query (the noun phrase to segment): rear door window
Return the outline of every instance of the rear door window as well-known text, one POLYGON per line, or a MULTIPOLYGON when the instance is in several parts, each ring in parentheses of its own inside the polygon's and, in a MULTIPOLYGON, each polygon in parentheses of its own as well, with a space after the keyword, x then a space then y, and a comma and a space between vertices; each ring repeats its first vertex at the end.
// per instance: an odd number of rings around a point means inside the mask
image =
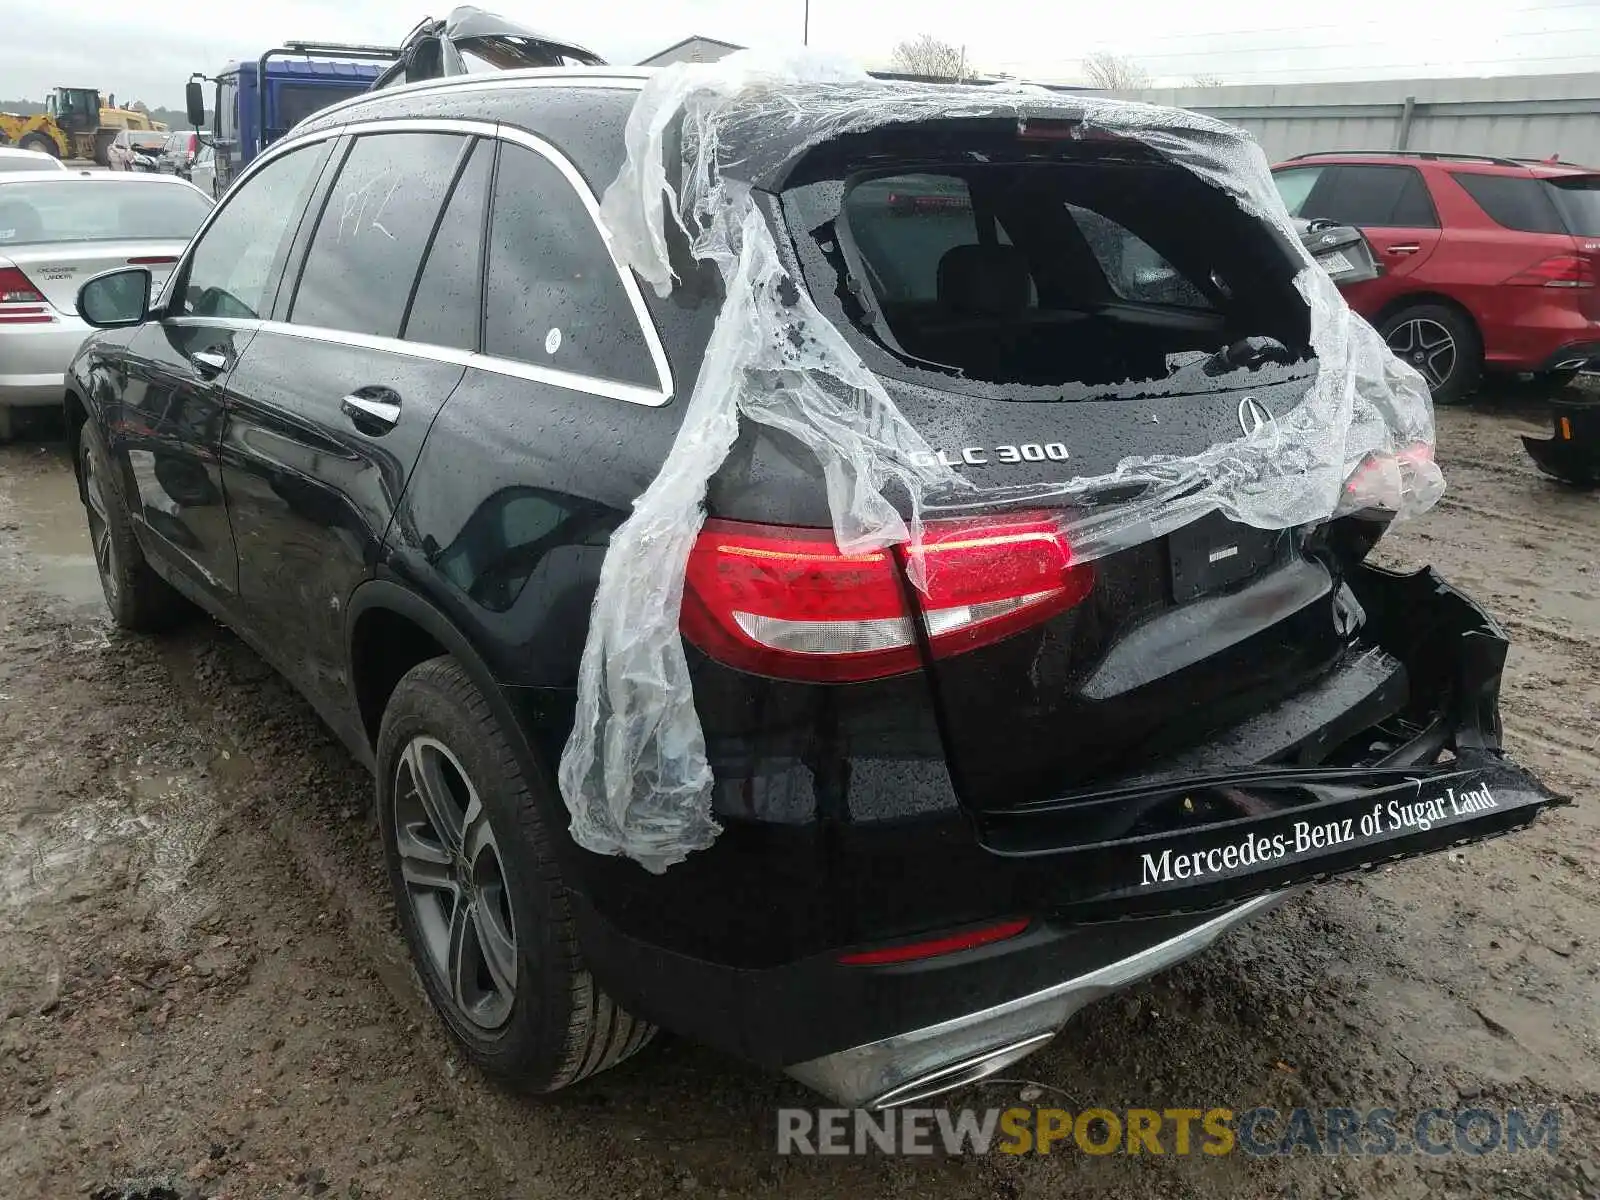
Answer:
POLYGON ((307 254, 288 320, 292 323, 382 337, 398 337, 413 284, 468 139, 460 135, 435 133, 399 133, 362 136, 355 141, 328 193, 307 254))
POLYGON ((482 294, 482 249, 488 187, 494 153, 492 144, 477 144, 452 190, 424 263, 402 334, 408 340, 473 351, 478 349, 482 294))
POLYGON ((1337 165, 1327 168, 1295 215, 1311 219, 1328 219, 1355 226, 1418 228, 1438 227, 1437 216, 1421 175, 1415 168, 1395 165, 1337 165))
POLYGON ((583 376, 654 388, 660 383, 639 321, 593 217, 565 176, 550 160, 526 147, 502 143, 493 197, 485 311, 484 349, 487 354, 583 376))

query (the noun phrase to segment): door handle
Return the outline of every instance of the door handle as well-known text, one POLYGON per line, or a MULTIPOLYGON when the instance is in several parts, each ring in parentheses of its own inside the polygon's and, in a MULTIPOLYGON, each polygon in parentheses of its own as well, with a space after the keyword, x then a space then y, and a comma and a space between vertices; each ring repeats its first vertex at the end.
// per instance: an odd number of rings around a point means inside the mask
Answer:
POLYGON ((196 351, 189 357, 203 379, 211 380, 226 371, 228 367, 228 360, 224 354, 213 351, 196 351))
POLYGON ((341 411, 348 417, 358 430, 374 435, 381 435, 396 425, 400 417, 401 407, 399 395, 391 389, 380 387, 359 388, 341 399, 341 411))
POLYGON ((1406 243, 1390 245, 1384 248, 1385 252, 1392 255, 1402 256, 1416 253, 1420 251, 1421 247, 1419 243, 1406 243))

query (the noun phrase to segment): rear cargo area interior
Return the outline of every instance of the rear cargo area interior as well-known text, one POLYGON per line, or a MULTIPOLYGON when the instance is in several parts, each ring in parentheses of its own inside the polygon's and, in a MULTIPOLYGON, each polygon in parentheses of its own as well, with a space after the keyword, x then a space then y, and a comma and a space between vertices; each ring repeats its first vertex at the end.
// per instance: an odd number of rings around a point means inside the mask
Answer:
POLYGON ((900 130, 866 170, 837 164, 838 175, 790 190, 787 210, 835 270, 835 280, 812 279, 813 291, 831 284, 848 316, 891 351, 908 360, 988 382, 1044 385, 1071 382, 1099 385, 1167 377, 1167 355, 1187 351, 1213 353, 1246 337, 1268 337, 1284 344, 1284 362, 1305 356, 1310 328, 1305 306, 1291 284, 1298 264, 1273 230, 1191 172, 1126 144, 1001 144, 950 163, 914 157, 915 135, 900 130))

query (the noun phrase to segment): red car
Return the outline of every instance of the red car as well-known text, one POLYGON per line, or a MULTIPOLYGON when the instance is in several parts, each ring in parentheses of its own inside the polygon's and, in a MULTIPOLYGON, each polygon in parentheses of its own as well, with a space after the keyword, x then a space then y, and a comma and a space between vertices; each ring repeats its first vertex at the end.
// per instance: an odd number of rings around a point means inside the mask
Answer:
POLYGON ((1362 229, 1384 269, 1379 278, 1343 286, 1350 305, 1381 331, 1392 348, 1428 380, 1437 403, 1452 404, 1469 394, 1485 371, 1531 377, 1554 389, 1592 362, 1600 363, 1600 296, 1596 289, 1596 260, 1600 255, 1600 172, 1570 164, 1424 152, 1337 152, 1298 156, 1273 168, 1275 182, 1292 216, 1332 219, 1362 229))

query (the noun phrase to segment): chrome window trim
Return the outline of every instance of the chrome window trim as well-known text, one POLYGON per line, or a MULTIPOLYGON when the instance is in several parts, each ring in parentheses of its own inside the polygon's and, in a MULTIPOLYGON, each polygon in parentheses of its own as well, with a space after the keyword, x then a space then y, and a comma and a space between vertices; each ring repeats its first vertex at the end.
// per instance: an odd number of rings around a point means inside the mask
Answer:
POLYGON ((303 340, 395 353, 412 358, 468 367, 510 377, 524 379, 587 394, 655 408, 666 402, 660 393, 644 387, 435 344, 270 320, 188 316, 169 318, 163 324, 179 327, 197 327, 277 334, 303 340))
MULTIPOLYGON (((405 353, 416 347, 428 352, 417 356, 456 362, 452 355, 479 360, 471 364, 496 373, 522 378, 650 407, 661 407, 673 399, 673 378, 660 333, 648 309, 635 274, 619 261, 601 222, 599 202, 577 168, 557 147, 532 133, 493 122, 448 118, 401 118, 348 123, 284 139, 260 154, 230 188, 230 193, 271 162, 300 148, 348 134, 436 132, 481 137, 520 146, 541 156, 558 170, 581 201, 621 283, 657 374, 658 390, 501 357, 395 338, 376 337, 258 318, 247 320, 177 317, 167 318, 172 324, 202 323, 225 328, 259 328, 293 335, 304 329, 307 338, 405 353)), ((165 306, 174 281, 186 273, 195 248, 227 205, 220 202, 198 229, 165 284, 158 303, 165 306)), ((488 81, 503 86, 499 77, 488 81)))

